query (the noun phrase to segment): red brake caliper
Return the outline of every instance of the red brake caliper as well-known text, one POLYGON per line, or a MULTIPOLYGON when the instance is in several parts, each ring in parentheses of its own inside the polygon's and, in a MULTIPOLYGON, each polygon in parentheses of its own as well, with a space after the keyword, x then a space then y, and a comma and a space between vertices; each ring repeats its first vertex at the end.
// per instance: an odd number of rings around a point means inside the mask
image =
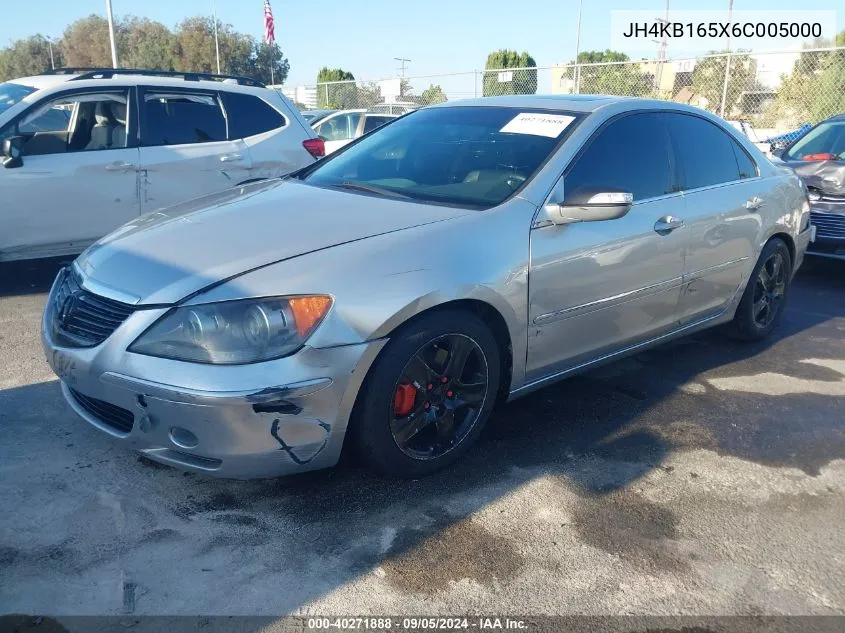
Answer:
POLYGON ((415 386, 411 384, 399 384, 396 390, 394 398, 394 413, 398 416, 407 416, 413 409, 417 390, 415 386))

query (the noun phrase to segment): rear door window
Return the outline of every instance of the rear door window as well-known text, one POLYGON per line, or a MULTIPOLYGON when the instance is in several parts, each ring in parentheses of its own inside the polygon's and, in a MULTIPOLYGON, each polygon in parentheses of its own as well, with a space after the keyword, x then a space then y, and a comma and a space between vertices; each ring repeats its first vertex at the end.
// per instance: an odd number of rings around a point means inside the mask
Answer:
POLYGON ((174 93, 149 91, 144 93, 142 136, 143 145, 148 146, 174 145, 224 141, 227 137, 226 121, 217 95, 213 93, 185 92, 174 93))
POLYGON ((245 138, 283 127, 288 123, 284 116, 262 99, 253 95, 236 93, 224 93, 223 98, 229 126, 229 139, 236 139, 245 138))
POLYGON ((675 190, 662 114, 641 112, 623 117, 610 123, 593 139, 568 172, 565 179, 565 195, 579 190, 616 191, 633 193, 634 202, 667 194, 675 190))
MULTIPOLYGON (((735 152, 736 143, 728 134, 713 123, 695 115, 669 113, 665 115, 672 145, 679 164, 683 190, 689 190, 737 181, 742 178, 738 161, 739 153, 745 153, 738 147, 739 152, 735 152)), ((756 169, 752 164, 751 173, 756 176, 756 169)), ((746 160, 744 171, 748 172, 749 168, 746 160)))
POLYGON ((315 129, 316 134, 328 141, 350 140, 354 138, 359 124, 362 113, 347 113, 331 117, 318 125, 315 129))

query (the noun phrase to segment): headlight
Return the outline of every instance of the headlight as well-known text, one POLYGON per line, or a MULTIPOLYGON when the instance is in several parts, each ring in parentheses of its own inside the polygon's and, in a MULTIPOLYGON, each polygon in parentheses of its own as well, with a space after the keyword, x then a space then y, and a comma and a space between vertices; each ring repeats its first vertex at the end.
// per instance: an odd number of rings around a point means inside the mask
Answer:
POLYGON ((810 188, 808 191, 808 198, 811 202, 815 202, 821 200, 821 193, 818 189, 810 188))
POLYGON ((252 299, 173 308, 142 334, 129 348, 130 352, 183 361, 217 364, 242 364, 268 360, 291 354, 302 346, 326 315, 332 304, 332 298, 322 295, 252 299))

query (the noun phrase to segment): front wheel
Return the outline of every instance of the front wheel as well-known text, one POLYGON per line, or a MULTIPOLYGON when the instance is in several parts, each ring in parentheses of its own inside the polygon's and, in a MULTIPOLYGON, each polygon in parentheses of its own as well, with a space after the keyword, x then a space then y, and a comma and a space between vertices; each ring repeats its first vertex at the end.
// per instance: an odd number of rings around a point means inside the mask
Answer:
POLYGON ((491 412, 499 389, 500 357, 497 343, 486 325, 472 313, 460 311, 443 311, 427 315, 399 329, 382 352, 365 384, 357 406, 352 431, 360 452, 369 465, 383 474, 411 478, 426 475, 453 463, 466 453, 479 436, 491 412))
POLYGON ((735 338, 748 341, 758 341, 767 337, 776 326, 782 315, 790 286, 792 267, 790 251, 782 239, 774 238, 766 244, 752 273, 733 320, 729 325, 729 333, 735 338))

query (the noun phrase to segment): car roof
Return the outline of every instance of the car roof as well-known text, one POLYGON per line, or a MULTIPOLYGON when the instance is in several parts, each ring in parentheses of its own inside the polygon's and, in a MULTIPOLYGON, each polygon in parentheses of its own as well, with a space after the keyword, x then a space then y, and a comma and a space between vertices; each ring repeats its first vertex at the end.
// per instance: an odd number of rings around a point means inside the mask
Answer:
POLYGON ((73 77, 66 75, 39 75, 17 78, 8 80, 8 82, 40 90, 48 88, 64 83, 73 77))
POLYGON ((603 95, 510 95, 506 96, 485 97, 446 102, 429 107, 439 108, 443 107, 484 106, 491 106, 525 108, 538 108, 554 110, 581 112, 592 112, 604 106, 623 101, 637 101, 648 102, 652 100, 626 97, 603 95))
POLYGON ((207 79, 189 80, 179 76, 171 77, 139 74, 123 74, 117 73, 110 77, 102 77, 86 79, 78 79, 79 75, 69 74, 50 74, 10 79, 9 82, 27 86, 40 90, 51 89, 66 84, 75 88, 99 88, 113 84, 121 86, 130 86, 141 85, 161 87, 183 87, 261 94, 267 89, 276 90, 262 86, 251 86, 239 84, 233 79, 227 80, 211 80, 207 79))

